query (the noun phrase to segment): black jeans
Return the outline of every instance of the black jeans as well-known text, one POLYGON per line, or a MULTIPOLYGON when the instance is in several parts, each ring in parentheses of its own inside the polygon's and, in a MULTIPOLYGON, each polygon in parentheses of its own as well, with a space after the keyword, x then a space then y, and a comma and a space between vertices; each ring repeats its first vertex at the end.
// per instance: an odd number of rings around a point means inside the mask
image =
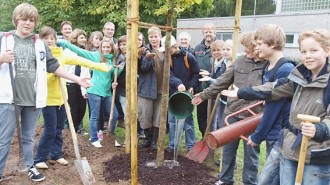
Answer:
POLYGON ((86 109, 86 101, 83 97, 81 93, 80 85, 76 83, 67 83, 68 98, 68 102, 70 106, 71 114, 74 126, 76 131, 79 129, 79 125, 83 119, 86 109))

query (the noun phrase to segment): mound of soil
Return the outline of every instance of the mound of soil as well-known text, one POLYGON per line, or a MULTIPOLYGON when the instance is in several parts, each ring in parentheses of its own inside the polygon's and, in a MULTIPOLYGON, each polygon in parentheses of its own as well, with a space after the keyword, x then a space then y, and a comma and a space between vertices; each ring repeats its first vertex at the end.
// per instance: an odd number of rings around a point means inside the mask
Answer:
MULTIPOLYGON (((138 182, 143 185, 162 185, 166 184, 171 185, 193 185, 208 184, 212 184, 217 181, 214 174, 214 169, 209 168, 205 166, 194 162, 183 156, 179 155, 177 160, 180 166, 175 166, 171 168, 167 166, 155 167, 147 165, 153 163, 154 163, 156 158, 156 152, 154 152, 149 149, 138 149, 138 182)), ((105 163, 106 166, 104 172, 105 180, 108 182, 113 182, 126 181, 130 180, 131 176, 130 172, 130 154, 121 154, 115 156, 109 161, 105 163)), ((165 160, 172 160, 174 155, 166 152, 165 153, 165 160)))

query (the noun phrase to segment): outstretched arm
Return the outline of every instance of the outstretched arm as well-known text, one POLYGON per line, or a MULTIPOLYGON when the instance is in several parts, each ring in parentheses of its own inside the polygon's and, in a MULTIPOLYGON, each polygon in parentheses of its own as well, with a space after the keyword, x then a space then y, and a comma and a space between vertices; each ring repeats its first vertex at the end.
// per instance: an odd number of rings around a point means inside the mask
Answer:
POLYGON ((71 80, 77 83, 81 86, 86 88, 92 86, 92 85, 88 80, 88 78, 82 78, 70 73, 62 67, 58 67, 55 72, 54 72, 57 76, 62 77, 66 79, 71 80))

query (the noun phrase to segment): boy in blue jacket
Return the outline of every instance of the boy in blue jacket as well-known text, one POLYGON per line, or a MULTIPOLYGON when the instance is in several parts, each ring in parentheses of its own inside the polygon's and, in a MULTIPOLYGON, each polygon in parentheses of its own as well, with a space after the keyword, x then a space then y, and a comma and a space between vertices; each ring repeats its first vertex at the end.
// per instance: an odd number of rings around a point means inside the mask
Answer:
MULTIPOLYGON (((185 50, 180 49, 178 44, 176 42, 175 38, 171 35, 171 50, 170 73, 170 96, 177 91, 187 91, 192 94, 193 94, 198 85, 198 81, 200 68, 195 58, 192 54, 185 50)), ((185 131, 185 141, 187 149, 190 150, 194 146, 195 142, 195 138, 194 123, 192 114, 185 119, 184 127, 185 131)), ((168 116, 169 130, 169 134, 170 138, 168 148, 165 150, 168 152, 172 152, 174 148, 174 142, 176 123, 176 119, 169 111, 168 116)), ((163 37, 161 41, 162 45, 159 51, 164 53, 165 49, 165 37, 163 37)))

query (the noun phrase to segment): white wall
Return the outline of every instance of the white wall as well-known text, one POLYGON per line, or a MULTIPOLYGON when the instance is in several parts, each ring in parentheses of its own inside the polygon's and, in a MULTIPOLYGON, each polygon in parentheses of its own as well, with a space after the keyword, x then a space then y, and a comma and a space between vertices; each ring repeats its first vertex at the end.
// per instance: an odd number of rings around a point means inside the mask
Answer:
MULTIPOLYGON (((246 32, 255 30, 259 27, 265 24, 276 24, 282 27, 286 33, 299 33, 302 31, 320 28, 326 29, 330 31, 330 9, 329 11, 306 13, 307 12, 301 13, 279 14, 266 15, 252 16, 241 16, 241 32, 246 32)), ((214 17, 212 18, 181 19, 177 19, 177 28, 202 28, 203 25, 208 22, 212 22, 217 27, 234 27, 234 17, 214 17)), ((177 36, 181 32, 185 31, 191 34, 192 38, 191 44, 193 47, 201 42, 203 38, 202 30, 185 29, 187 30, 178 30, 177 36)), ((299 52, 297 47, 286 47, 284 51, 286 56, 293 57, 295 58, 299 57, 299 52)), ((219 32, 232 32, 232 30, 216 30, 219 32)), ((240 47, 238 52, 242 52, 242 47, 240 47)))

